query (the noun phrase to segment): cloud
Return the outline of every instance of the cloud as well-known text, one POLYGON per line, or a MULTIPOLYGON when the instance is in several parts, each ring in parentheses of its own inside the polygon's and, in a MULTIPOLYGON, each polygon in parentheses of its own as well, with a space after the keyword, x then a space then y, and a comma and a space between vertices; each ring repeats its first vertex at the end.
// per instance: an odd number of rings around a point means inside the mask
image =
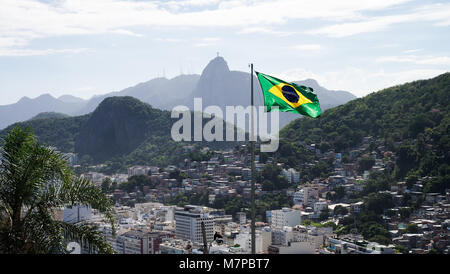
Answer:
POLYGON ((301 44, 291 47, 294 49, 301 51, 319 51, 323 49, 323 47, 321 45, 317 44, 301 44))
POLYGON ((405 56, 390 56, 380 57, 376 59, 376 62, 381 63, 391 62, 402 63, 409 63, 423 65, 450 65, 450 57, 444 56, 423 56, 411 55, 407 55, 405 56))
POLYGON ((248 27, 236 32, 239 34, 253 34, 251 33, 260 34, 265 34, 282 37, 285 36, 287 36, 295 34, 295 32, 288 32, 284 31, 274 30, 268 27, 248 27))
POLYGON ((184 40, 176 38, 155 38, 156 41, 162 42, 177 43, 183 42, 184 40))
POLYGON ((40 50, 32 49, 22 49, 4 48, 0 48, 0 56, 38 56, 42 55, 59 54, 63 53, 76 54, 87 51, 88 50, 87 48, 61 49, 44 49, 40 50))
POLYGON ((380 10, 410 1, 406 0, 380 1, 376 0, 361 1, 357 0, 343 0, 339 1, 331 0, 318 1, 298 0, 279 0, 273 1, 239 0, 223 1, 209 0, 159 1, 144 1, 106 0, 87 1, 67 0, 42 2, 25 0, 3 0, 0 15, 1 20, 0 27, 0 38, 4 43, 0 45, 1 49, 27 46, 33 39, 59 36, 116 33, 141 37, 141 34, 134 33, 131 29, 138 26, 157 27, 263 27, 271 25, 285 23, 289 20, 299 19, 350 20, 361 18, 361 12, 380 10))
POLYGON ((144 35, 137 33, 127 30, 123 29, 116 29, 118 30, 114 30, 111 32, 118 34, 131 36, 138 37, 144 37, 144 35))
POLYGON ((417 52, 423 50, 421 49, 409 49, 411 50, 406 50, 402 52, 408 54, 409 54, 417 52))
POLYGON ((307 34, 316 34, 339 38, 363 33, 381 31, 386 29, 392 25, 401 23, 405 23, 419 21, 423 21, 434 22, 434 25, 439 26, 446 26, 450 25, 450 4, 437 4, 414 9, 408 13, 386 16, 370 17, 360 21, 330 25, 314 30, 306 31, 307 34))
POLYGON ((199 40, 199 42, 195 43, 194 46, 197 47, 203 47, 212 46, 218 44, 216 43, 222 39, 218 37, 207 37, 199 40))
POLYGON ((197 7, 211 6, 220 3, 220 1, 218 0, 183 0, 179 1, 171 1, 160 3, 165 7, 169 7, 169 8, 174 10, 178 10, 182 8, 197 7))

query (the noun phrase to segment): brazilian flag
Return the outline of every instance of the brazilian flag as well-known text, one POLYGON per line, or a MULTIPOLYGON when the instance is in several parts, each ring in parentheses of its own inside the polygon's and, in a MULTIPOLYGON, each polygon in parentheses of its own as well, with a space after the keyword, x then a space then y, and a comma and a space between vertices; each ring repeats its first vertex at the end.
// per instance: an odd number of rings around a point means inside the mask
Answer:
POLYGON ((320 105, 316 94, 314 94, 312 88, 298 85, 294 83, 289 83, 271 76, 257 72, 256 73, 264 94, 264 104, 266 107, 266 111, 270 112, 273 106, 279 106, 279 111, 296 113, 314 118, 319 117, 321 113, 320 105))

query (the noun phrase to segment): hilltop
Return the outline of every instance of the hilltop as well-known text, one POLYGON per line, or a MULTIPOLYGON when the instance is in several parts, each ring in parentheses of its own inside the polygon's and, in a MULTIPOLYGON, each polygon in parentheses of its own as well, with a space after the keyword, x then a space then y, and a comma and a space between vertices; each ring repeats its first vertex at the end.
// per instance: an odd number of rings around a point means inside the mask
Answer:
MULTIPOLYGON (((40 118, 14 124, 0 132, 0 137, 4 136, 14 127, 18 126, 31 128, 40 142, 53 147, 64 153, 72 152, 78 154, 81 162, 85 164, 92 164, 107 163, 108 172, 124 169, 130 165, 141 164, 172 164, 183 161, 188 155, 190 151, 185 151, 184 146, 191 146, 195 150, 205 147, 209 147, 213 149, 227 149, 232 148, 241 142, 174 142, 171 137, 171 128, 176 119, 172 119, 170 111, 158 109, 131 96, 123 97, 110 97, 103 100, 94 112, 86 115, 71 117, 64 117, 60 115, 43 113, 40 118)), ((226 126, 224 121, 223 129, 225 132, 226 126)), ((210 119, 204 119, 204 124, 210 119)))
POLYGON ((280 151, 284 151, 279 156, 287 163, 294 166, 302 164, 294 158, 296 154, 301 152, 301 143, 308 146, 312 144, 323 152, 330 149, 343 154, 346 158, 354 148, 361 144, 364 138, 372 139, 371 146, 375 152, 377 148, 376 143, 380 143, 386 151, 392 151, 397 155, 392 175, 394 179, 401 180, 409 176, 419 177, 424 176, 436 176, 436 180, 429 190, 442 192, 445 188, 449 188, 450 160, 450 73, 446 73, 431 79, 417 81, 388 88, 361 98, 356 99, 327 111, 319 119, 300 119, 294 121, 280 131, 280 151))
MULTIPOLYGON (((227 63, 223 57, 216 57, 207 64, 201 75, 196 74, 180 75, 170 79, 163 77, 155 78, 121 90, 95 96, 88 100, 83 99, 70 95, 63 95, 57 98, 49 94, 44 94, 34 98, 25 97, 16 103, 7 105, 0 105, 0 130, 14 123, 28 120, 42 112, 56 112, 73 116, 85 115, 94 111, 102 101, 109 97, 130 96, 152 105, 155 108, 169 110, 180 104, 193 108, 193 97, 203 97, 203 106, 217 105, 223 108, 227 105, 249 105, 250 73, 230 70, 227 63)), ((318 95, 323 110, 339 105, 356 98, 353 94, 343 91, 332 91, 322 87, 314 79, 307 79, 296 83, 312 86, 318 95)), ((281 113, 281 127, 299 116, 290 113, 281 113)), ((255 99, 256 105, 262 105, 261 90, 254 76, 255 90, 255 99)))

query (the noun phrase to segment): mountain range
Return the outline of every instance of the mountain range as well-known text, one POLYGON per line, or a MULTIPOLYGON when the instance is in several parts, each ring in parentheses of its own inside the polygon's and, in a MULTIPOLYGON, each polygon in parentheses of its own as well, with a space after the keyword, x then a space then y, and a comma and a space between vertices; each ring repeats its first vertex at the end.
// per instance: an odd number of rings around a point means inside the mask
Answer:
MULTIPOLYGON (((201 74, 181 75, 171 79, 161 78, 156 78, 119 91, 112 92, 86 100, 70 95, 65 95, 55 98, 49 94, 45 94, 33 99, 24 97, 14 104, 0 106, 0 130, 16 122, 28 120, 42 112, 55 112, 73 116, 77 116, 92 113, 105 98, 117 96, 131 96, 151 105, 155 108, 169 110, 178 105, 184 105, 193 108, 193 97, 199 97, 203 99, 203 107, 210 105, 217 105, 223 109, 227 105, 232 106, 239 105, 246 106, 250 104, 250 73, 230 70, 227 63, 223 57, 216 57, 210 61, 201 74)), ((313 78, 295 83, 312 87, 317 94, 323 110, 345 103, 356 98, 353 94, 345 91, 334 91, 321 87, 313 78)), ((263 105, 262 90, 254 76, 255 96, 255 105, 263 105)), ((280 113, 280 127, 285 125, 300 116, 291 113, 280 113)))
MULTIPOLYGON (((450 72, 431 79, 412 82, 382 90, 333 108, 323 113, 321 119, 297 119, 289 124, 280 131, 280 147, 275 154, 279 161, 300 170, 307 154, 301 144, 316 144, 316 148, 326 151, 330 149, 348 156, 350 150, 358 146, 364 137, 370 136, 386 149, 396 153, 395 177, 401 179, 412 174, 423 176, 437 176, 437 182, 432 184, 431 189, 441 192, 448 184, 450 153, 450 111, 450 72)), ((27 121, 12 125, 0 132, 0 140, 14 127, 18 125, 25 127, 30 126, 40 142, 56 147, 61 151, 78 153, 83 161, 89 163, 107 163, 110 173, 130 165, 141 164, 171 164, 184 160, 189 153, 185 152, 186 145, 201 148, 206 145, 214 149, 235 147, 239 142, 174 142, 170 136, 170 131, 175 119, 170 119, 170 111, 158 109, 131 96, 117 97, 105 98, 93 112, 85 115, 70 117, 56 113, 44 113, 27 121)))

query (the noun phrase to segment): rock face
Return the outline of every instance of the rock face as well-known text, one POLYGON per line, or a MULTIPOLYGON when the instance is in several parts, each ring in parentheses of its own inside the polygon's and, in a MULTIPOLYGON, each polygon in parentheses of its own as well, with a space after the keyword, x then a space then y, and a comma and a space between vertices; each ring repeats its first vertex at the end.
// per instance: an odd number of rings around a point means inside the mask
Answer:
POLYGON ((82 154, 89 154, 97 161, 105 160, 115 156, 129 153, 135 149, 150 136, 154 135, 169 138, 171 121, 169 112, 156 109, 132 97, 111 97, 104 100, 92 114, 87 123, 83 126, 75 144, 75 152, 82 154))
MULTIPOLYGON (((183 104, 193 109, 193 98, 197 97, 202 98, 203 108, 213 105, 220 106, 225 116, 225 106, 236 106, 240 105, 247 107, 250 103, 250 74, 245 72, 235 71, 230 71, 226 61, 221 57, 217 57, 210 61, 203 71, 196 88, 191 95, 184 100, 183 104)), ((302 81, 297 81, 298 84, 312 87, 316 93, 321 104, 322 110, 334 107, 345 103, 356 98, 353 94, 345 91, 334 91, 328 90, 322 87, 313 79, 309 79, 302 81)), ((264 98, 257 78, 253 75, 254 91, 254 102, 256 106, 264 106, 264 98)), ((282 112, 279 114, 280 120, 280 128, 286 125, 291 121, 300 118, 299 114, 282 112)), ((245 130, 249 130, 247 122, 245 130)), ((271 116, 271 112, 268 117, 270 122, 271 116)))
POLYGON ((202 102, 204 107, 212 105, 217 105, 224 111, 226 106, 242 105, 245 106, 249 105, 250 101, 249 91, 250 87, 250 76, 248 73, 236 71, 230 71, 228 66, 223 57, 217 57, 210 61, 203 71, 197 85, 192 94, 193 95, 186 98, 185 104, 191 108, 193 107, 193 98, 197 97, 202 98, 202 102))

